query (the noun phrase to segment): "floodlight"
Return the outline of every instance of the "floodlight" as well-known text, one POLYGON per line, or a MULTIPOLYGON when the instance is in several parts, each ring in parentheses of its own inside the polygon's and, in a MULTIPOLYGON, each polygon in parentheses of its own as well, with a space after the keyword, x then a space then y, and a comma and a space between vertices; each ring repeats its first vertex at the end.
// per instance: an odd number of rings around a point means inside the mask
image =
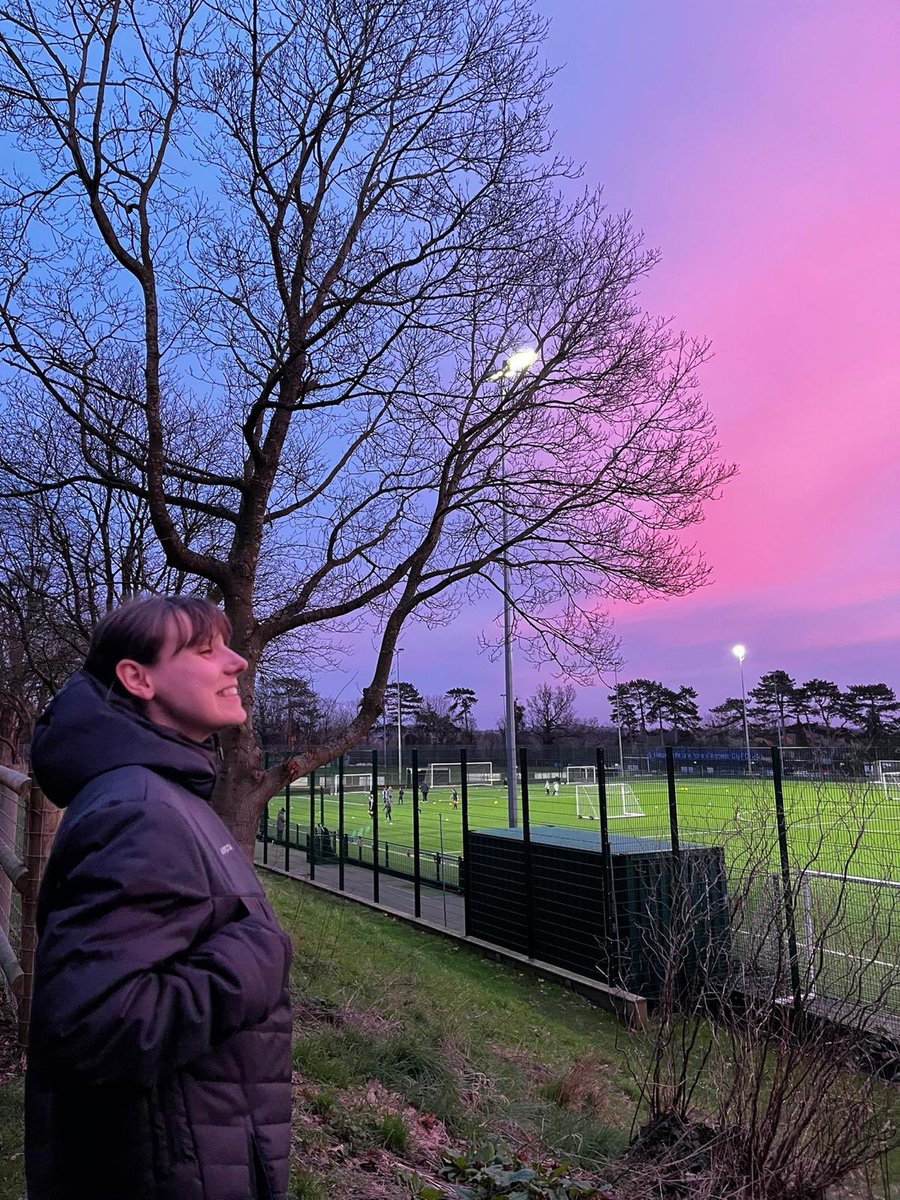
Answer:
POLYGON ((537 350, 531 347, 524 347, 513 353, 508 357, 504 365, 504 373, 508 376, 521 373, 531 367, 536 360, 538 356, 537 350))
MULTIPOLYGON (((512 666, 512 620, 510 600, 509 562, 504 559, 503 566, 504 656, 506 689, 505 698, 505 724, 508 818, 510 828, 517 828, 515 705, 512 666)), ((522 347, 507 356, 502 366, 488 377, 489 381, 498 384, 502 406, 505 380, 519 375, 528 370, 538 358, 538 351, 531 347, 522 347)), ((503 543, 509 545, 508 513, 506 503, 505 439, 501 431, 502 527, 503 543)))
POLYGON ((531 347, 523 347, 509 355, 505 360, 502 366, 487 378, 492 382, 500 382, 504 379, 513 377, 529 369, 538 358, 538 351, 531 347))
POLYGON ((748 777, 752 774, 752 764, 746 696, 743 669, 743 664, 746 653, 746 647, 742 644, 737 644, 732 647, 732 652, 739 662, 741 687, 742 709, 748 777))

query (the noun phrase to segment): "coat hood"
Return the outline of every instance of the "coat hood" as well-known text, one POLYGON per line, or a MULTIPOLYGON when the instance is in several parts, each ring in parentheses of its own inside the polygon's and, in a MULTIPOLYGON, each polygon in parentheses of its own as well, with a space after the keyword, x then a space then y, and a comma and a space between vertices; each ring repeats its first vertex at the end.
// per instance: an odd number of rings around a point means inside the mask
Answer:
POLYGON ((47 707, 37 722, 31 748, 31 762, 34 776, 47 797, 62 809, 90 782, 104 773, 126 766, 141 766, 177 783, 208 801, 215 783, 217 754, 213 739, 199 745, 174 730, 154 724, 142 712, 138 703, 115 693, 83 670, 72 677, 47 707))

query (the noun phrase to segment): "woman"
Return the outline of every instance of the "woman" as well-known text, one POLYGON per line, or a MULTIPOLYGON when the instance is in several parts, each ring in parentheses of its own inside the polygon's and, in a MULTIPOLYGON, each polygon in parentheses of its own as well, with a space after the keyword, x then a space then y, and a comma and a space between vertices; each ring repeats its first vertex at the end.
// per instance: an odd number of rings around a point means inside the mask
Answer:
POLYGON ((230 625, 218 608, 198 597, 150 597, 124 604, 99 622, 83 669, 70 680, 39 720, 31 752, 34 775, 51 801, 66 809, 42 883, 38 915, 39 937, 26 1086, 26 1166, 29 1200, 281 1200, 287 1192, 290 1136, 290 942, 279 926, 249 863, 209 804, 216 773, 215 731, 247 719, 236 683, 247 662, 229 648, 230 625))

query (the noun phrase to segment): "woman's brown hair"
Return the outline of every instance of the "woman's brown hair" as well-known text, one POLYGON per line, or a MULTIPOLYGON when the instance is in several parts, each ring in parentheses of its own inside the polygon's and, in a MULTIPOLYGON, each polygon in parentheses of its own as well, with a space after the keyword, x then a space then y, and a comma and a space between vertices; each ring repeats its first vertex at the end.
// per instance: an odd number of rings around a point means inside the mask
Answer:
POLYGON ((122 659, 131 659, 146 666, 157 663, 169 632, 174 629, 176 634, 174 653, 186 648, 209 642, 219 633, 227 643, 233 631, 230 622, 223 612, 209 600, 195 595, 151 595, 127 601, 109 612, 97 623, 83 669, 106 686, 119 687, 115 669, 122 659))

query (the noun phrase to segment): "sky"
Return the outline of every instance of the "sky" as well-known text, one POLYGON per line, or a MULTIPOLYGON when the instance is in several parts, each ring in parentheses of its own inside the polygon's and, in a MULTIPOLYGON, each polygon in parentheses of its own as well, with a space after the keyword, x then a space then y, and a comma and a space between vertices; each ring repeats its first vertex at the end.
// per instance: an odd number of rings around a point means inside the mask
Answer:
MULTIPOLYGON (((733 644, 745 643, 747 687, 766 671, 784 668, 799 681, 822 676, 840 684, 886 682, 900 692, 900 421, 900 70, 900 4, 895 0, 760 0, 724 3, 720 0, 545 0, 537 5, 553 22, 546 49, 549 62, 561 65, 551 93, 558 149, 584 164, 584 181, 602 183, 611 210, 627 210, 662 259, 641 292, 645 307, 712 341, 714 357, 701 374, 702 392, 716 420, 724 458, 738 464, 739 474, 686 539, 698 542, 712 570, 712 583, 688 597, 613 608, 625 663, 621 678, 647 677, 698 688, 703 709, 741 691, 733 644)), ((403 675, 428 694, 468 685, 478 693, 478 723, 492 725, 502 712, 502 664, 477 653, 477 636, 492 614, 469 611, 444 631, 410 630, 404 637, 403 675)), ((577 708, 584 715, 608 720, 607 687, 580 689, 577 708)), ((516 661, 516 693, 522 700, 542 681, 559 682, 516 661)))

